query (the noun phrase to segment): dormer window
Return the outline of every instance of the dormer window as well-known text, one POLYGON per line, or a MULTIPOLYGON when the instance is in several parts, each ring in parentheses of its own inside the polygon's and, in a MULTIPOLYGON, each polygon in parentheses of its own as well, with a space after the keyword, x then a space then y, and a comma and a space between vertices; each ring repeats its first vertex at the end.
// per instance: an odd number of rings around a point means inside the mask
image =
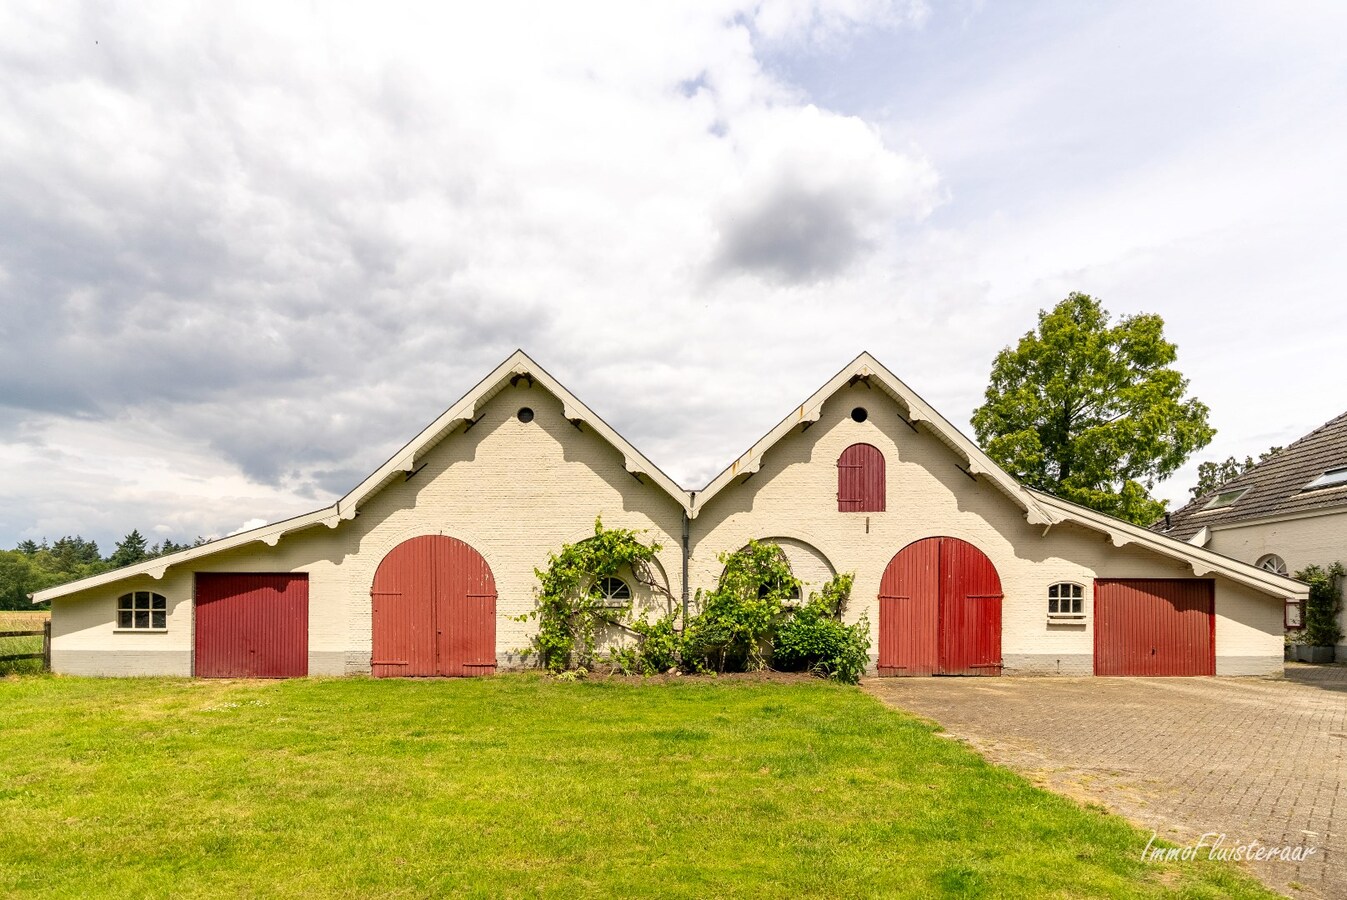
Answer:
POLYGON ((1306 485, 1302 490, 1311 490, 1338 486, 1347 484, 1347 466, 1330 469, 1306 485))
POLYGON ((1248 491, 1247 487, 1220 492, 1202 507, 1203 510, 1213 510, 1228 507, 1234 504, 1248 491))

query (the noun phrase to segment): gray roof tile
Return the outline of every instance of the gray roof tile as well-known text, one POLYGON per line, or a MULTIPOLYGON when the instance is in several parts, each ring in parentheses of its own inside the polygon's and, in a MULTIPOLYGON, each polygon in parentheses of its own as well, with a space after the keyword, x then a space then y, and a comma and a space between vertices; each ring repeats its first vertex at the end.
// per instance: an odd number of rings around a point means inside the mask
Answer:
POLYGON ((1347 467, 1347 413, 1344 413, 1211 492, 1196 498, 1169 516, 1169 526, 1163 518, 1151 526, 1151 530, 1182 540, 1188 539, 1205 526, 1225 525, 1246 520, 1347 505, 1347 484, 1305 491, 1305 486, 1329 469, 1347 467), (1213 510, 1202 509, 1214 495, 1238 488, 1248 489, 1233 505, 1213 510))

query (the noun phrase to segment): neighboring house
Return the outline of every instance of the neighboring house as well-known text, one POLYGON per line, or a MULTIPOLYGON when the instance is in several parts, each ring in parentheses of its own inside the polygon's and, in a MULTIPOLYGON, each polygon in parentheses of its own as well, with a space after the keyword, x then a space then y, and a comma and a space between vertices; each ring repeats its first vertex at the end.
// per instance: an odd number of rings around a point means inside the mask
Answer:
POLYGON ((325 509, 33 595, 52 602, 52 667, 71 674, 258 675, 471 675, 519 665, 535 625, 519 619, 534 608, 538 569, 564 544, 591 536, 596 515, 609 527, 635 528, 662 546, 655 563, 655 590, 626 577, 602 586, 618 603, 630 596, 639 609, 677 610, 722 573, 719 557, 755 539, 777 541, 808 592, 839 572, 856 573, 848 620, 869 619, 878 674, 1261 674, 1281 672, 1283 602, 1307 594, 1303 584, 1024 488, 870 355, 859 356, 700 492, 682 489, 521 351, 514 354, 355 489, 325 509))
MULTIPOLYGON (((1347 413, 1339 416, 1206 495, 1198 497, 1151 527, 1156 532, 1253 564, 1277 574, 1291 575, 1313 564, 1327 566, 1338 561, 1347 562, 1347 413)), ((1347 642, 1337 647, 1338 661, 1347 661, 1347 642)))

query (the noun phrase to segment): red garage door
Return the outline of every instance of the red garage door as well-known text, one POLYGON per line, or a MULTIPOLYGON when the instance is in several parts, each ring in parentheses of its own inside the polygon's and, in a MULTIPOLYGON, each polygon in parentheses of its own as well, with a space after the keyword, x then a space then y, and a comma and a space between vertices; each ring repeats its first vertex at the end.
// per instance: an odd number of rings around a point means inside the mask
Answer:
POLYGON ((1103 676, 1190 676, 1215 674, 1214 581, 1199 579, 1103 579, 1095 581, 1095 674, 1103 676))
POLYGON ((371 592, 373 604, 373 642, 372 673, 376 676, 467 676, 491 674, 495 668, 495 581, 486 560, 469 545, 451 537, 430 535, 411 539, 395 547, 379 565, 371 592))
POLYGON ((1001 588, 998 575, 990 559, 973 545, 955 538, 940 537, 921 540, 907 546, 891 560, 882 578, 880 596, 880 632, 878 672, 883 676, 928 675, 1000 675, 1001 665, 1001 588))
POLYGON ((195 647, 195 674, 199 677, 304 677, 308 670, 308 575, 303 574, 196 573, 195 647))

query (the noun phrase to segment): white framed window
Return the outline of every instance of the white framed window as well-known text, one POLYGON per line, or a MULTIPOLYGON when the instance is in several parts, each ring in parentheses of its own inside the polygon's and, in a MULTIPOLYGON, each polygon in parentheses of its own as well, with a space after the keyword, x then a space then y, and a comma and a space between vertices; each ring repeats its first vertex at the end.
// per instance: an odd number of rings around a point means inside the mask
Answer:
POLYGON ((1239 488, 1221 492, 1217 494, 1202 507, 1202 510, 1210 510, 1222 508, 1230 506, 1236 503, 1249 488, 1239 488))
POLYGON ((1289 597, 1285 602, 1284 613, 1284 626, 1286 631, 1299 631, 1304 629, 1304 611, 1305 601, 1289 597))
POLYGON ((1266 554, 1257 560, 1256 565, 1260 568, 1273 573, 1284 576, 1288 576, 1289 572, 1286 564, 1282 558, 1275 554, 1266 554))
POLYGON ((1309 490, 1336 486, 1347 484, 1347 467, 1331 468, 1307 484, 1302 490, 1309 490))
POLYGON ((166 598, 162 595, 148 591, 137 591, 123 595, 118 599, 117 630, 166 630, 166 598))
POLYGON ((610 577, 600 579, 596 586, 601 596, 603 606, 617 608, 626 607, 631 603, 632 593, 628 584, 620 578, 610 577))
POLYGON ((1062 582, 1048 586, 1048 616, 1054 618, 1084 618, 1084 589, 1081 584, 1069 582, 1062 582))

